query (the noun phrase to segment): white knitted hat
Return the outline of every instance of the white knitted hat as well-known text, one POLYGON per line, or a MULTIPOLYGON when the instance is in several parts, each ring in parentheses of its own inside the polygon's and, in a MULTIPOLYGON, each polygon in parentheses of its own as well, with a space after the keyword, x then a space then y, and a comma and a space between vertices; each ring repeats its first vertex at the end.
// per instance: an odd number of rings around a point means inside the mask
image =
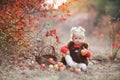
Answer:
POLYGON ((71 30, 71 41, 74 34, 79 35, 80 35, 83 41, 85 40, 85 29, 80 26, 78 27, 73 27, 71 30))

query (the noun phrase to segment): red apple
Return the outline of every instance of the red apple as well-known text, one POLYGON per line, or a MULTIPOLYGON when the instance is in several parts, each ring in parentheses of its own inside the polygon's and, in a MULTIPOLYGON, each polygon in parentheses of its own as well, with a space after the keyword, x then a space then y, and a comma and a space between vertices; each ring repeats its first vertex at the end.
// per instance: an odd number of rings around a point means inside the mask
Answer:
POLYGON ((46 67, 45 64, 40 64, 40 68, 43 69, 46 67))
POLYGON ((63 66, 60 66, 58 70, 61 71, 62 71, 67 67, 63 66))
POLYGON ((53 64, 57 64, 56 63, 53 58, 49 58, 48 61, 53 64))
POLYGON ((59 67, 63 67, 64 65, 62 62, 58 62, 58 65, 59 67))
POLYGON ((59 68, 58 64, 55 64, 54 67, 55 71, 58 71, 59 69, 59 68))

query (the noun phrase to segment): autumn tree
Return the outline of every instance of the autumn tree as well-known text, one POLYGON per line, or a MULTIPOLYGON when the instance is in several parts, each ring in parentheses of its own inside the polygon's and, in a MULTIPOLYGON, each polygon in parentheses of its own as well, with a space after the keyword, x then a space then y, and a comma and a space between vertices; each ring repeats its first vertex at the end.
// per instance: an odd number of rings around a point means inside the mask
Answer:
POLYGON ((68 4, 71 2, 66 2, 66 0, 29 0, 0 0, 0 45, 1 55, 6 54, 6 55, 16 53, 14 54, 21 53, 33 53, 38 47, 37 45, 39 41, 39 48, 43 46, 44 45, 43 41, 45 37, 52 36, 56 41, 54 42, 59 43, 59 38, 57 35, 56 30, 51 30, 53 26, 52 26, 51 22, 55 22, 64 21, 66 16, 70 16, 70 11, 68 7, 68 4), (49 35, 45 35, 49 33, 49 35), (26 50, 28 51, 25 51, 26 50))

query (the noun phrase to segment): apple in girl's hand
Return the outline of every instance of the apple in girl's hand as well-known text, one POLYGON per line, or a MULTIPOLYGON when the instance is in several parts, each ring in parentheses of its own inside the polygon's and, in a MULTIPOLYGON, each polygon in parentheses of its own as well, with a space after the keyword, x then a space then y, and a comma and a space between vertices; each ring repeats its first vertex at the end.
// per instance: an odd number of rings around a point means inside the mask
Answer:
POLYGON ((86 49, 82 49, 81 52, 82 56, 85 56, 87 54, 88 50, 86 49))

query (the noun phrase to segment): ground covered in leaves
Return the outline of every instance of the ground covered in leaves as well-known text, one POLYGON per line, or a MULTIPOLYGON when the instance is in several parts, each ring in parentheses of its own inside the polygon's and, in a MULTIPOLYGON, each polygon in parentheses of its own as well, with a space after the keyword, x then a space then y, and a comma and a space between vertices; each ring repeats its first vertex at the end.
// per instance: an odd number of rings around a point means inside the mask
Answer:
POLYGON ((23 66, 22 67, 18 66, 4 66, 4 72, 1 66, 0 69, 0 80, 70 80, 68 79, 75 80, 120 80, 120 64, 119 60, 117 60, 113 62, 105 61, 107 62, 103 62, 95 61, 90 63, 88 67, 88 72, 82 72, 78 73, 70 72, 69 69, 66 69, 62 71, 56 71, 52 69, 46 70, 41 70, 37 64, 33 67, 23 66))

